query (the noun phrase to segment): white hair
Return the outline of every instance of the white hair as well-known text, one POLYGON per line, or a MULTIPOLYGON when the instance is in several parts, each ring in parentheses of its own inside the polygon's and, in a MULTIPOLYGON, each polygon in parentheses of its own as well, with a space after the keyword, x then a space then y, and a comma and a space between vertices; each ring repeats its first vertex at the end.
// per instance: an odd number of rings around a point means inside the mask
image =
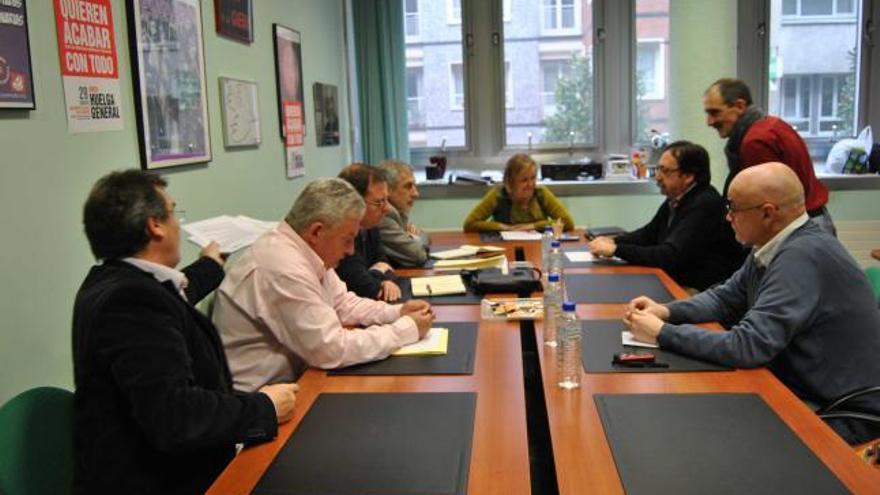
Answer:
POLYGON ((355 217, 359 220, 363 216, 365 209, 365 202, 359 193, 347 181, 336 178, 322 178, 309 183, 301 193, 292 206, 284 220, 296 231, 301 232, 314 222, 321 222, 331 229, 346 219, 355 217))

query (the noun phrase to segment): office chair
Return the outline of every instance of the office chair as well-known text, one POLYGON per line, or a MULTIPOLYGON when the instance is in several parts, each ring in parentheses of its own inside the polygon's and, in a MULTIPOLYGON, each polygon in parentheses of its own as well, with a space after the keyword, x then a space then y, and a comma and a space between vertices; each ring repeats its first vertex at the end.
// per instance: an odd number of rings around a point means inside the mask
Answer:
POLYGON ((7 495, 34 495, 72 493, 74 461, 74 425, 73 392, 53 387, 38 387, 24 392, 12 398, 0 408, 0 493, 7 495))
POLYGON ((880 266, 873 266, 865 269, 865 273, 873 289, 875 296, 880 304, 880 266))
MULTIPOLYGON (((864 421, 875 424, 880 424, 880 415, 851 410, 846 409, 848 403, 857 398, 866 395, 880 392, 880 386, 869 386, 857 390, 844 395, 833 401, 828 405, 816 411, 817 415, 824 420, 833 419, 851 419, 860 421, 864 421)), ((880 437, 861 445, 853 446, 857 454, 868 463, 876 467, 880 468, 880 437)))

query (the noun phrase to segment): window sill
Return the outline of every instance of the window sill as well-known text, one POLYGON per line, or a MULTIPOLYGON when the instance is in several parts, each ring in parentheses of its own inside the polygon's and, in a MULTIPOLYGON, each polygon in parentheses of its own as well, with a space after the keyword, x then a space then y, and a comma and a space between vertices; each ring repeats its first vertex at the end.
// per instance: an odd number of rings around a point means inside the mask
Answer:
MULTIPOLYGON (((653 180, 645 179, 619 179, 615 178, 586 181, 540 181, 539 185, 549 186, 557 197, 577 196, 658 194, 658 190, 653 180)), ((449 184, 447 178, 436 180, 424 180, 424 172, 417 172, 418 186, 421 199, 432 199, 482 198, 489 189, 497 184, 490 185, 461 183, 449 184)))
POLYGON ((861 190, 876 190, 880 189, 880 175, 870 174, 839 174, 817 173, 818 178, 830 191, 861 190))

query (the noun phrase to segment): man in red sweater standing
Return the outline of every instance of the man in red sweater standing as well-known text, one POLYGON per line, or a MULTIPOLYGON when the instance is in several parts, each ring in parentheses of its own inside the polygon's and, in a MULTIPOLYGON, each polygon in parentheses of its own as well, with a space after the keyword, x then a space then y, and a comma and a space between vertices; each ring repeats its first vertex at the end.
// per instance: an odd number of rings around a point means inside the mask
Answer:
POLYGON ((830 215, 825 206, 828 199, 828 190, 816 177, 811 159, 805 143, 796 131, 784 121, 776 117, 765 115, 762 110, 754 106, 748 86, 741 79, 723 78, 714 82, 704 93, 703 102, 707 125, 716 129, 720 137, 728 139, 725 150, 730 171, 724 185, 723 196, 727 196, 728 185, 741 169, 768 162, 781 162, 793 169, 804 187, 807 212, 814 222, 836 237, 836 230, 830 215))

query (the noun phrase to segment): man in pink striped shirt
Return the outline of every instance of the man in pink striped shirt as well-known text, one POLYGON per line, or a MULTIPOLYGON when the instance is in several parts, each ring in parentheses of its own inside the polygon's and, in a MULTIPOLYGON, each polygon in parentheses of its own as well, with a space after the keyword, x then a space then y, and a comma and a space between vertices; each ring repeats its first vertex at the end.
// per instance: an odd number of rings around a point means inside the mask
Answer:
POLYGON ((317 180, 306 186, 283 221, 256 241, 232 267, 217 292, 213 318, 221 334, 236 388, 247 391, 256 390, 266 384, 293 380, 308 366, 330 369, 384 358, 398 348, 423 338, 435 318, 429 304, 421 300, 395 305, 360 297, 348 291, 333 269, 341 259, 353 252, 354 242, 365 207, 363 199, 348 182, 335 178, 317 180))

